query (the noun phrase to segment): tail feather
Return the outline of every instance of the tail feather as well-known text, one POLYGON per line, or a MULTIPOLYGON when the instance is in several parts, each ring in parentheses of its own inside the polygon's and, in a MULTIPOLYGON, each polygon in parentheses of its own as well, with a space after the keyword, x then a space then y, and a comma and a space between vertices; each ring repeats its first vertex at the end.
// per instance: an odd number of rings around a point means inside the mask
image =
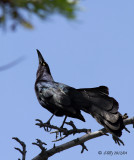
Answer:
POLYGON ((83 96, 87 99, 90 104, 94 104, 94 105, 99 107, 97 108, 102 108, 100 109, 108 111, 112 113, 117 113, 118 111, 119 106, 117 101, 113 98, 108 96, 108 95, 105 94, 107 93, 102 92, 102 88, 104 87, 103 91, 104 90, 106 90, 105 87, 103 86, 99 86, 101 87, 94 88, 77 89, 77 90, 81 92, 83 96))
POLYGON ((103 118, 105 117, 103 117, 99 114, 96 113, 94 117, 97 121, 99 123, 105 127, 107 131, 114 135, 118 136, 119 138, 122 134, 122 130, 124 129, 124 126, 122 116, 119 116, 119 118, 116 123, 112 123, 105 119, 103 118))
POLYGON ((99 113, 104 119, 112 123, 116 123, 119 118, 119 113, 114 113, 114 114, 109 111, 102 110, 102 109, 97 107, 93 105, 92 107, 92 111, 95 115, 95 113, 99 113))
POLYGON ((91 114, 97 121, 99 123, 105 127, 110 133, 119 137, 122 135, 122 131, 124 128, 125 127, 123 121, 122 116, 118 111, 119 106, 117 101, 113 98, 108 96, 108 94, 104 93, 103 93, 106 89, 107 92, 106 88, 102 88, 104 87, 102 86, 95 89, 81 89, 79 90, 83 95, 85 98, 89 100, 89 105, 83 106, 82 110, 86 112, 91 114), (103 92, 102 91, 103 89, 103 92))
POLYGON ((109 97, 110 98, 112 99, 113 105, 112 110, 111 108, 110 113, 117 113, 119 108, 119 105, 117 101, 113 98, 109 97))
POLYGON ((97 93, 105 95, 109 95, 109 91, 108 87, 104 86, 98 86, 100 87, 90 88, 84 88, 76 89, 80 91, 85 91, 90 92, 97 93))
POLYGON ((122 116, 120 116, 117 122, 115 123, 117 124, 113 124, 112 127, 108 125, 104 126, 108 128, 106 129, 110 131, 109 132, 119 137, 122 135, 122 131, 124 128, 125 127, 123 121, 122 116), (115 125, 119 125, 119 127, 115 128, 114 129, 115 125))

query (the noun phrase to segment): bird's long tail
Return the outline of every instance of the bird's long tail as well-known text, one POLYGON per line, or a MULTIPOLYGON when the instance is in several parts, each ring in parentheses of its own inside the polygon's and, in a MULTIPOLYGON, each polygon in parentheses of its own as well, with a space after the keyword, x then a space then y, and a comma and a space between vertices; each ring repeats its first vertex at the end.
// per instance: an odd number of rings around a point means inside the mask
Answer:
POLYGON ((83 106, 82 110, 86 112, 91 114, 97 121, 99 123, 105 127, 107 131, 111 133, 113 135, 120 137, 122 134, 122 130, 123 130, 125 126, 124 125, 122 116, 118 111, 118 102, 113 98, 108 96, 109 92, 108 93, 108 88, 104 86, 99 86, 101 87, 86 89, 78 89, 89 102, 89 105, 87 105, 83 106))

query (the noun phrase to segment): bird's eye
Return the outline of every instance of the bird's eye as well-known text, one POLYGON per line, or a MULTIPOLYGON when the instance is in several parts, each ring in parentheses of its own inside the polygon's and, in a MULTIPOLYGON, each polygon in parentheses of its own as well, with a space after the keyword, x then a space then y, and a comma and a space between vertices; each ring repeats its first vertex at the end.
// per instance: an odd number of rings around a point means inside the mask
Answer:
POLYGON ((43 61, 42 65, 45 66, 46 65, 43 61))

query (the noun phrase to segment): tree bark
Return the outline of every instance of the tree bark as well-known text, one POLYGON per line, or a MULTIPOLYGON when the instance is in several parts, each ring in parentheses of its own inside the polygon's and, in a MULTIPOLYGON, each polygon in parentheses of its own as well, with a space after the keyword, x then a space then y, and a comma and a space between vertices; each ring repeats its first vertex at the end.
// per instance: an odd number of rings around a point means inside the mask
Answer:
MULTIPOLYGON (((55 154, 70 148, 78 145, 80 145, 84 148, 82 150, 86 149, 87 150, 86 146, 84 145, 84 141, 85 142, 91 139, 99 137, 106 134, 108 131, 104 128, 102 129, 92 133, 88 133, 84 135, 83 136, 68 142, 58 146, 52 148, 48 150, 43 152, 43 151, 38 155, 31 160, 49 160, 47 159, 55 154)), ((134 126, 134 117, 126 119, 124 121, 125 126, 126 125, 133 124, 133 128, 134 126)))

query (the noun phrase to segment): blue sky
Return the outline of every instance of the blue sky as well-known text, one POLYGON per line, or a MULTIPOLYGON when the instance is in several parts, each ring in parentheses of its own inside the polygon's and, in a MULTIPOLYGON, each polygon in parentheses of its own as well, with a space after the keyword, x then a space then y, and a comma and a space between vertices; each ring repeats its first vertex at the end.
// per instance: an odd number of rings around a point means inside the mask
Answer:
MULTIPOLYGON (((47 149, 51 148, 54 144, 50 141, 55 140, 55 136, 47 133, 35 126, 35 119, 40 118, 43 122, 47 121, 51 114, 40 106, 35 96, 34 87, 35 77, 38 65, 38 60, 36 52, 37 47, 41 51, 44 57, 50 66, 51 71, 55 81, 61 82, 77 88, 88 87, 94 87, 102 85, 108 86, 110 91, 110 96, 116 98, 120 106, 119 111, 123 114, 127 112, 130 117, 134 116, 134 92, 134 76, 133 72, 134 68, 134 1, 130 0, 129 1, 121 0, 116 1, 96 0, 86 0, 79 3, 85 9, 78 13, 78 17, 77 21, 73 22, 68 21, 60 16, 56 15, 44 22, 35 17, 32 20, 35 26, 34 30, 30 31, 20 27, 15 32, 9 31, 6 32, 0 31, 0 57, 1 59, 0 66, 4 65, 21 56, 25 56, 26 57, 24 61, 13 68, 0 73, 1 77, 0 90, 1 99, 0 103, 1 109, 1 114, 0 118, 1 126, 0 146, 1 150, 1 159, 16 159, 21 156, 13 147, 20 147, 17 143, 10 138, 17 136, 27 144, 27 159, 31 159, 37 155, 40 151, 37 147, 31 144, 37 137, 48 144, 47 149)), ((81 154, 81 146, 78 146, 57 154, 50 158, 50 160, 66 160, 70 159, 85 160, 92 159, 96 160, 101 159, 110 159, 108 160, 120 159, 124 160, 129 159, 133 156, 133 137, 134 131, 131 124, 127 127, 131 132, 130 134, 124 131, 121 138, 124 142, 126 146, 119 146, 115 144, 110 135, 109 137, 105 136, 91 140, 85 143, 88 149, 89 150, 81 154), (110 156, 108 155, 98 155, 98 151, 126 151, 127 155, 110 156)), ((78 128, 91 128, 93 132, 102 128, 90 115, 83 113, 86 120, 86 123, 74 119, 74 121, 78 128)), ((64 118, 54 117, 52 123, 60 126, 64 118)), ((55 144, 58 145, 64 143, 72 139, 73 136, 55 144)), ((74 138, 81 136, 77 134, 74 138)))

